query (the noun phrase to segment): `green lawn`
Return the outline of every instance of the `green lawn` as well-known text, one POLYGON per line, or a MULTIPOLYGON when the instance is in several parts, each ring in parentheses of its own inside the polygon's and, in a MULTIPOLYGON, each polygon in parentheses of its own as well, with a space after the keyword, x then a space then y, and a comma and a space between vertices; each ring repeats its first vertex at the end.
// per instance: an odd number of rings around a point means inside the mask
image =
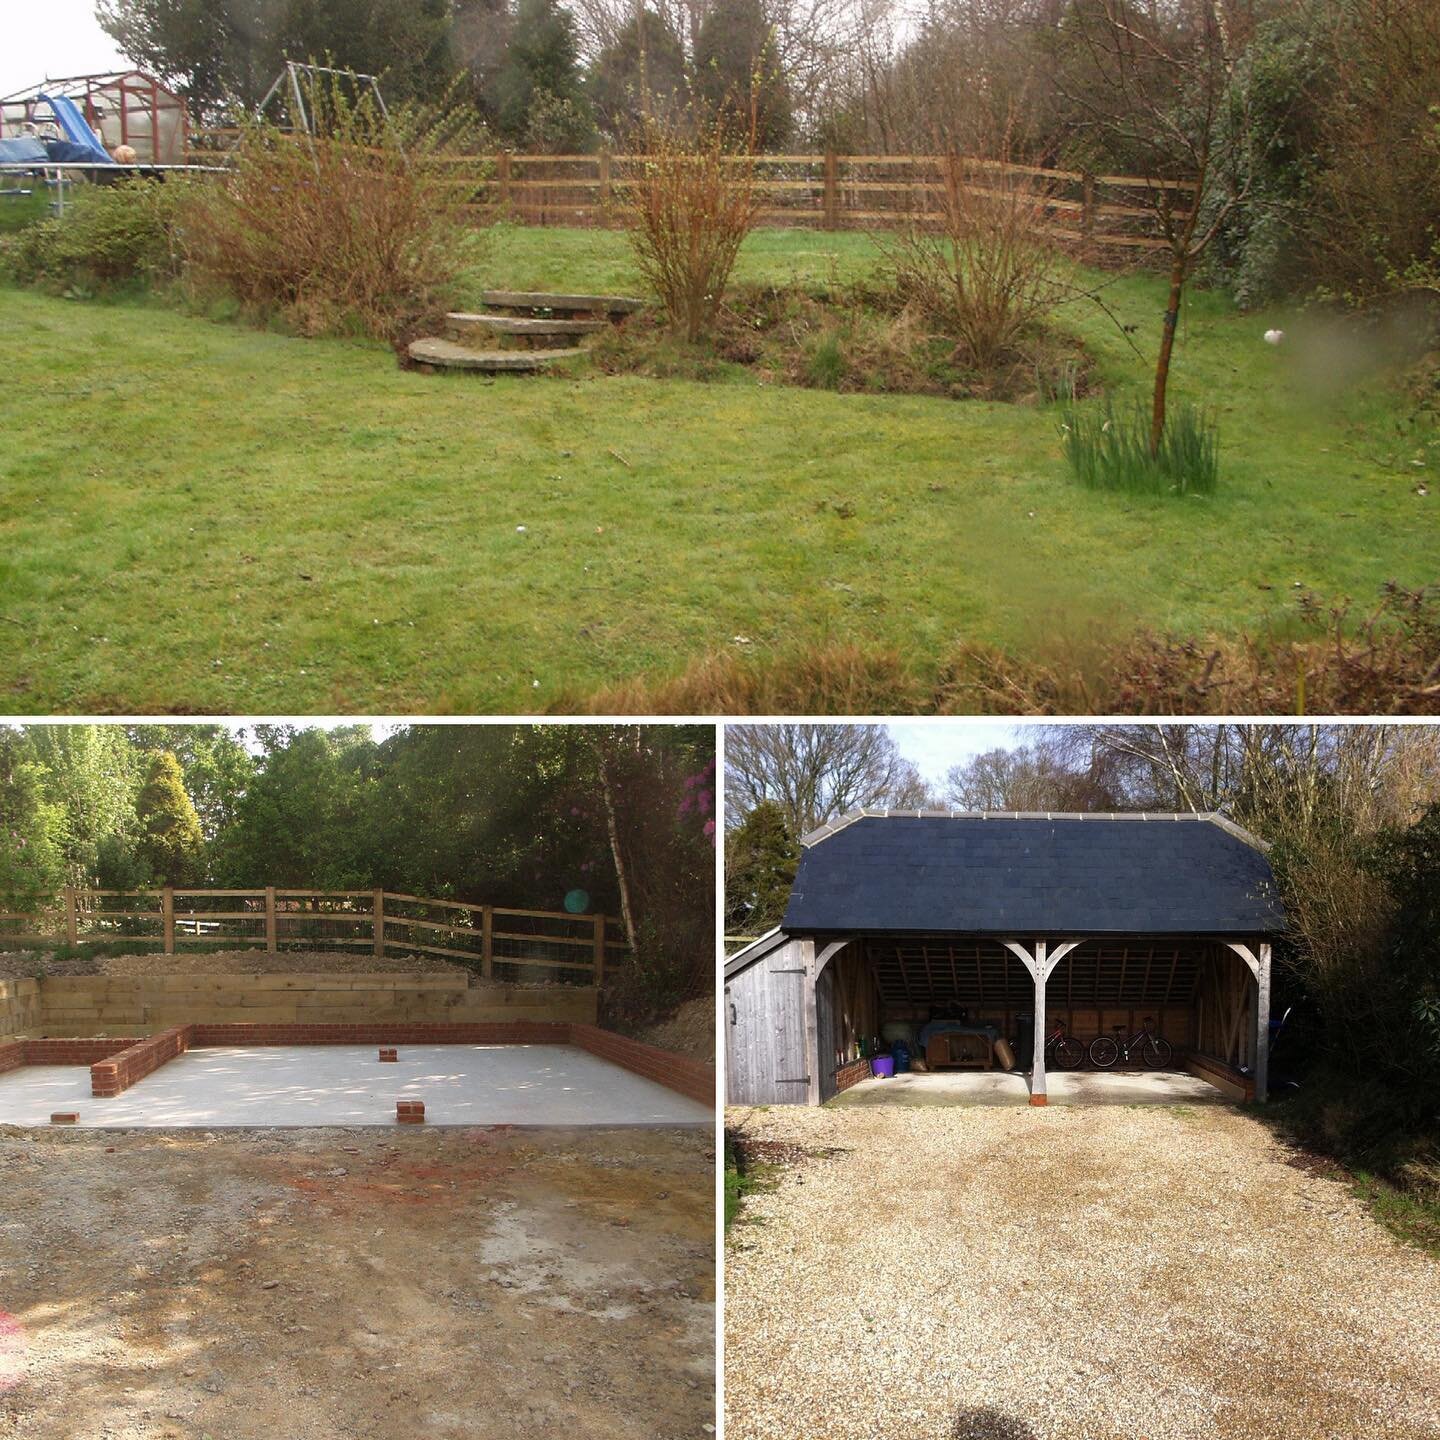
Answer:
MULTIPOLYGON (((1295 584, 1369 603, 1387 578, 1418 585, 1440 576, 1440 528, 1414 486, 1440 462, 1435 432, 1406 431, 1402 404, 1376 382, 1337 395, 1299 371, 1300 349, 1260 343, 1274 315, 1237 316, 1215 296, 1197 296, 1183 318, 1174 389, 1214 406, 1222 424, 1222 488, 1214 499, 1144 501, 1083 491, 1067 477, 1051 412, 1024 406, 602 376, 497 380, 404 373, 380 346, 294 339, 183 315, 157 304, 94 304, 0 289, 0 339, 9 361, 0 400, 0 676, 7 712, 410 713, 525 711, 642 672, 674 672, 708 651, 774 651, 825 639, 884 643, 932 667, 961 639, 1037 648, 1139 625, 1228 633, 1290 614, 1295 584)), ((467 292, 487 285, 637 289, 622 238, 604 233, 503 229, 466 273, 467 292)), ((821 281, 862 275, 878 254, 863 236, 766 231, 746 245, 740 278, 821 281)), ((1070 316, 1112 389, 1143 388, 1147 367, 1100 314, 1078 307, 1070 316)), ((1106 298, 1151 353, 1164 300, 1157 282, 1133 277, 1111 285, 1106 298)))

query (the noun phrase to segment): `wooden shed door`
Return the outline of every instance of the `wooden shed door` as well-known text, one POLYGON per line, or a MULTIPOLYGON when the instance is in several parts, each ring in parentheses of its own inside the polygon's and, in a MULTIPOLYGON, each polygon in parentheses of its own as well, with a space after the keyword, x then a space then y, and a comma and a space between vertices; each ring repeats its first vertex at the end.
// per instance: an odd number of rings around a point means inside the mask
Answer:
POLYGON ((806 975, 805 969, 778 964, 769 971, 774 1005, 771 1039, 777 1097, 781 1103, 807 1103, 810 1079, 806 1061, 805 1029, 806 1021, 805 987, 806 975))

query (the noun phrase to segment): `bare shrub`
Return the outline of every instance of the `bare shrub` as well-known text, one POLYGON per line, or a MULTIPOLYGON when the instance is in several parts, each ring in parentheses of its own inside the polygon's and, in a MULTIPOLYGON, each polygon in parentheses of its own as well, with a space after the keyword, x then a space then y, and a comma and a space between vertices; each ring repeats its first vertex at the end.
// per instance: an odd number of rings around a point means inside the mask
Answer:
POLYGON ((1400 287, 1434 288, 1440 255, 1440 55, 1440 9, 1430 0, 1335 0, 1327 44, 1335 71, 1319 115, 1329 161, 1317 182, 1312 227, 1315 266, 1328 288, 1362 300, 1400 287))
POLYGON ((883 243, 900 297, 957 340, 956 357, 982 371, 991 371, 1015 357, 1023 338, 1071 294, 1069 266, 1046 233, 1050 192, 1040 178, 1023 175, 1001 162, 972 159, 952 153, 942 159, 942 183, 937 212, 912 215, 906 225, 883 243))
POLYGON ((1356 621, 1344 604, 1325 611, 1310 599, 1302 612, 1312 634, 1302 640, 1265 633, 1224 640, 1168 637, 1149 632, 1083 645, 1066 640, 1061 658, 1015 656, 995 647, 962 643, 931 673, 889 649, 841 642, 794 648, 760 658, 721 653, 703 658, 678 676, 636 678, 588 695, 562 695, 556 713, 815 714, 1175 715, 1230 714, 1440 715, 1440 590, 1407 590, 1391 586, 1375 609, 1356 621))
POLYGON ((832 643, 758 660, 724 652, 706 657, 676 676, 632 678, 588 695, 567 694, 556 698, 552 713, 740 715, 773 714, 846 714, 915 713, 926 708, 926 692, 895 651, 832 643))
POLYGON ((241 140, 234 171, 221 183, 199 194, 188 215, 184 233, 191 277, 201 287, 221 290, 246 306, 283 314, 304 334, 348 329, 391 340, 435 308, 459 269, 461 230, 456 209, 467 193, 446 160, 475 137, 465 111, 450 107, 382 112, 370 94, 353 99, 335 77, 311 83, 307 100, 315 120, 315 136, 289 134, 263 122, 250 125, 241 140))
POLYGON ((629 239, 641 271, 659 297, 672 329, 690 343, 697 340, 712 327, 741 245, 756 221, 759 202, 753 153, 749 140, 717 119, 705 125, 696 137, 665 121, 650 116, 641 126, 632 145, 637 161, 620 186, 629 239))

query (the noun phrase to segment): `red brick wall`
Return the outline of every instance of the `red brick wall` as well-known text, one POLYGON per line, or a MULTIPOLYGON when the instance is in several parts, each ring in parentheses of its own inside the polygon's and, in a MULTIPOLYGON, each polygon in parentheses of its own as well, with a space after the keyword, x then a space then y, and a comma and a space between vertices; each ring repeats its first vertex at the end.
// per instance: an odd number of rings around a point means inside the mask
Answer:
POLYGON ((355 1044, 375 1045, 430 1044, 521 1044, 568 1043, 570 1026, 563 1022, 513 1021, 505 1022, 393 1022, 312 1024, 300 1023, 238 1023, 198 1024, 190 1027, 194 1047, 237 1046, 355 1044))
POLYGON ((870 1078, 871 1074, 869 1059, 857 1059, 840 1066, 834 1073, 836 1093, 840 1093, 863 1080, 870 1078))
POLYGON ((114 1055, 130 1046, 134 1042, 122 1037, 102 1038, 50 1038, 32 1039, 24 1041, 26 1065, 90 1065, 114 1055))
POLYGON ((714 1068, 684 1056, 589 1025, 572 1024, 568 1027, 570 1041, 589 1052, 711 1107, 715 1105, 716 1073, 714 1068))
POLYGON ((571 1044, 711 1107, 715 1100, 715 1069, 700 1062, 590 1025, 561 1022, 513 1021, 509 1022, 383 1022, 367 1024, 254 1024, 234 1023, 176 1026, 135 1043, 124 1038, 50 1039, 0 1043, 0 1074, 24 1064, 85 1064, 91 1067, 92 1095, 104 1098, 114 1097, 190 1048, 227 1046, 359 1044, 374 1045, 439 1044, 571 1044))
POLYGON ((103 1099, 116 1096, 190 1048, 192 1027, 179 1025, 120 1050, 109 1058, 91 1065, 92 1095, 103 1099))

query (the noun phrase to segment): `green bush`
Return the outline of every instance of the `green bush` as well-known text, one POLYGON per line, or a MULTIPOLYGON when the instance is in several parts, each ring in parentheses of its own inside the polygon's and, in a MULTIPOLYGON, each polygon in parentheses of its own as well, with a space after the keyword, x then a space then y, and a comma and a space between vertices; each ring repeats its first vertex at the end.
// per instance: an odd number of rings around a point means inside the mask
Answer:
POLYGON ((0 271, 13 280, 70 289, 108 288, 134 284, 150 284, 179 274, 178 218, 188 187, 184 182, 129 179, 110 185, 93 184, 79 188, 67 202, 65 215, 42 220, 7 238, 0 250, 0 271))
POLYGON ((1108 399, 1100 410, 1066 406, 1060 429, 1065 454, 1078 480, 1090 488, 1127 491, 1132 493, 1185 495, 1213 493, 1218 483, 1218 430, 1212 418, 1190 403, 1172 406, 1158 450, 1150 450, 1150 415, 1140 401, 1119 414, 1108 399))

